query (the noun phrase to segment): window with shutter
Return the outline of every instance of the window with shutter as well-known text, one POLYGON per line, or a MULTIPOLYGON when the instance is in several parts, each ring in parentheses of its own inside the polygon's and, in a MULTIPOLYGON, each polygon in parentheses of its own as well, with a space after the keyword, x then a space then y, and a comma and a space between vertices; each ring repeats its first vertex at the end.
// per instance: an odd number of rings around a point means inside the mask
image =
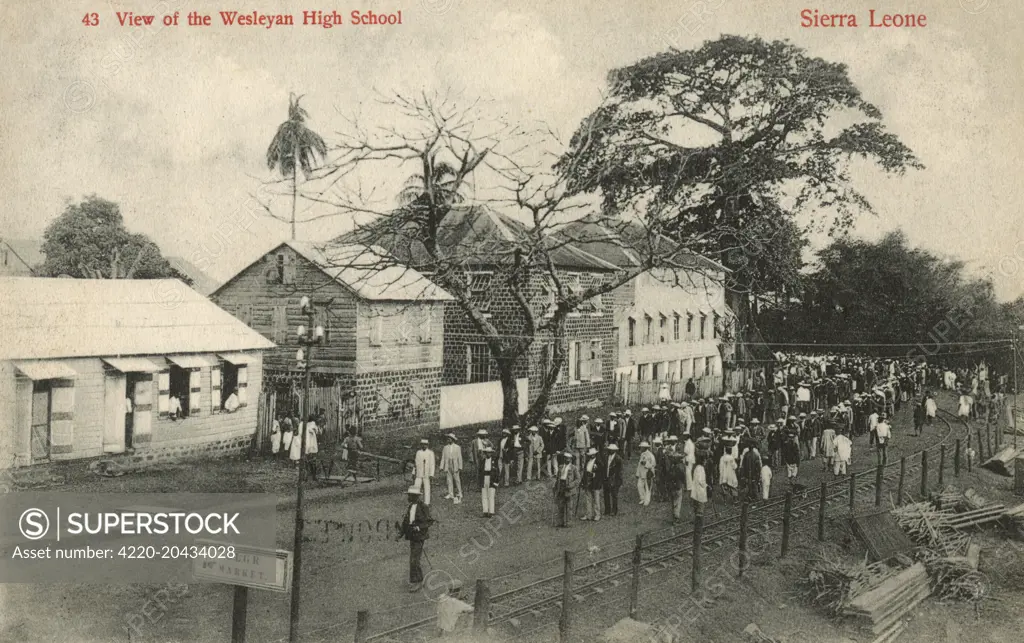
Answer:
POLYGON ((67 380, 55 379, 50 381, 50 454, 62 454, 73 453, 73 443, 75 384, 74 380, 67 380))
POLYGON ((491 272, 472 272, 467 274, 468 283, 471 300, 483 314, 490 314, 491 310, 492 286, 493 276, 491 272))
POLYGON ((281 284, 294 284, 295 280, 296 266, 295 258, 289 254, 284 256, 284 262, 281 274, 281 284))
POLYGON ((369 320, 370 325, 369 336, 369 342, 371 346, 381 346, 383 339, 383 317, 379 313, 379 311, 373 311, 369 320))
POLYGON ((636 345, 636 320, 631 317, 628 320, 628 328, 627 345, 631 347, 636 345))
POLYGON ((377 396, 378 400, 377 405, 377 416, 380 418, 384 418, 390 415, 392 407, 393 389, 393 385, 385 385, 377 388, 377 396))
POLYGON ((680 316, 676 313, 673 318, 673 341, 680 341, 680 316))
POLYGON ((432 324, 433 306, 425 306, 421 309, 418 327, 418 335, 420 343, 432 343, 432 324))
POLYGON ((592 340, 590 343, 590 381, 603 381, 603 346, 601 340, 592 340))
POLYGON ((663 314, 659 314, 659 343, 666 343, 667 327, 667 317, 663 314))

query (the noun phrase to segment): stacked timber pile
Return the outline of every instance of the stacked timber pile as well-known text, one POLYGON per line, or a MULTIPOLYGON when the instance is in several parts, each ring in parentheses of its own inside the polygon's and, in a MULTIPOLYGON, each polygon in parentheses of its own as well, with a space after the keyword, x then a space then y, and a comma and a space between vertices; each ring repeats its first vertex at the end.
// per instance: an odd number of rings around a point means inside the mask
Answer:
POLYGON ((893 577, 889 578, 876 587, 854 598, 847 607, 843 609, 843 613, 854 618, 877 635, 885 633, 897 626, 904 616, 932 593, 927 570, 924 564, 916 563, 893 577))
POLYGON ((981 548, 978 544, 970 544, 964 556, 941 556, 931 550, 925 549, 920 550, 919 557, 929 572, 933 594, 941 600, 952 600, 978 602, 985 596, 986 588, 984 575, 978 570, 981 548))
POLYGON ((904 505, 893 510, 897 523, 911 538, 921 545, 945 555, 957 555, 966 550, 968 537, 947 527, 957 514, 950 510, 935 509, 929 502, 921 502, 904 505))
POLYGON ((939 492, 933 492, 930 497, 931 502, 939 509, 946 509, 957 510, 961 505, 963 501, 963 493, 958 489, 952 486, 948 486, 939 492))
POLYGON ((995 454, 982 464, 982 467, 1004 476, 1013 476, 1013 462, 1021 452, 1011 446, 1007 446, 995 454))
POLYGON ((853 599, 878 586, 901 571, 899 567, 892 567, 883 562, 869 564, 865 562, 852 566, 845 563, 840 558, 824 553, 812 564, 807 577, 797 583, 803 599, 809 604, 824 608, 830 616, 840 616, 853 599))

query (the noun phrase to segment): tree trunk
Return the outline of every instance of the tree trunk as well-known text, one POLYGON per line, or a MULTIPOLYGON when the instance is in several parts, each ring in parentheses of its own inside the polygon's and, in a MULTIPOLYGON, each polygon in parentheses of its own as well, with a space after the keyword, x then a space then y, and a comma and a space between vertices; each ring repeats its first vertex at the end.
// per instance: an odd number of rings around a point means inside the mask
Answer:
POLYGON ((294 152, 292 180, 292 197, 291 230, 291 240, 296 240, 296 215, 297 193, 297 176, 298 154, 297 147, 294 152))
POLYGON ((520 422, 518 410, 519 406, 518 391, 515 375, 512 363, 506 363, 499 361, 499 375, 502 388, 503 398, 503 426, 509 427, 520 422))

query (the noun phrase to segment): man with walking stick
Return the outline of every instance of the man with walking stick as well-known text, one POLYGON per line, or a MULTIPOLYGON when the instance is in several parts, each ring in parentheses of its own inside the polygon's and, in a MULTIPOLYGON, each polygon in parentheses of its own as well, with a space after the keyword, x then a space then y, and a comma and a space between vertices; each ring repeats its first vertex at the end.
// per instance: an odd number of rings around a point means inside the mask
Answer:
POLYGON ((430 517, 429 509, 420 499, 421 493, 417 485, 408 489, 408 498, 409 504, 406 510, 401 527, 400 532, 410 543, 409 592, 414 592, 419 589, 423 581, 423 574, 421 565, 424 543, 429 537, 429 526, 433 522, 430 517))

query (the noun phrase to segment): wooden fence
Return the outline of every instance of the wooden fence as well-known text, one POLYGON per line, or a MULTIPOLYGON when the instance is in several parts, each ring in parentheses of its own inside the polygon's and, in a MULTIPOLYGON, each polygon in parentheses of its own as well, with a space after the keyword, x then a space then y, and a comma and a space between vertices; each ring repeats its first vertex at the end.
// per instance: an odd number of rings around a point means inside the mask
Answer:
MULTIPOLYGON (((310 407, 314 414, 323 408, 326 418, 318 443, 320 449, 331 448, 342 441, 349 428, 359 426, 358 408, 354 403, 354 398, 338 383, 328 386, 313 386, 310 390, 310 407)), ((271 389, 262 391, 258 400, 257 427, 253 444, 253 452, 257 454, 268 454, 271 450, 271 427, 279 407, 278 392, 271 389)), ((286 402, 282 401, 282 409, 290 412, 295 405, 295 415, 306 415, 303 409, 305 402, 301 389, 291 395, 292 401, 286 402)))
MULTIPOLYGON (((679 380, 659 380, 645 381, 617 380, 615 390, 615 403, 622 405, 646 405, 655 404, 661 401, 683 401, 686 397, 686 382, 679 380)), ((696 388, 695 397, 705 397, 721 395, 724 386, 723 375, 707 376, 693 379, 696 388)))

